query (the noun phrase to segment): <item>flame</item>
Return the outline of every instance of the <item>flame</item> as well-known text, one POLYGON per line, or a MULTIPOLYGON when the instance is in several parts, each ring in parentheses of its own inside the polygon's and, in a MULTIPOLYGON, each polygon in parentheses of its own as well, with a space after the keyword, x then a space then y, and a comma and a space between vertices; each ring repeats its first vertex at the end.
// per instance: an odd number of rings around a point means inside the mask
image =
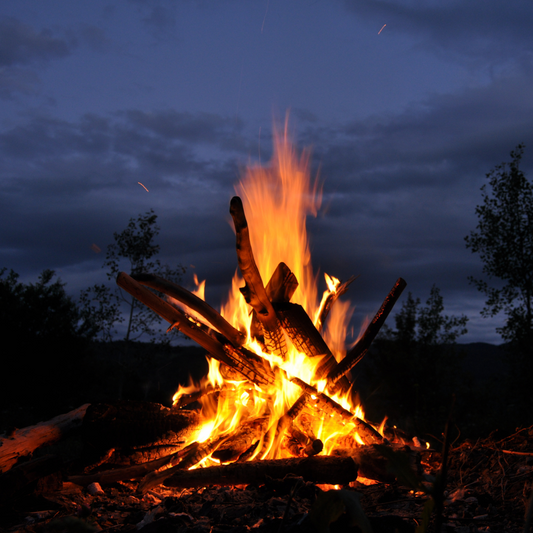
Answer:
MULTIPOLYGON (((299 285, 290 301, 301 305, 317 325, 326 300, 341 286, 339 280, 325 274, 327 289, 319 303, 316 276, 313 270, 305 218, 309 215, 316 216, 321 205, 322 189, 317 179, 311 180, 309 168, 310 154, 308 150, 299 155, 289 139, 287 120, 282 131, 274 130, 274 153, 269 166, 251 165, 235 188, 244 205, 254 257, 265 287, 280 262, 284 262, 295 275, 299 285)), ((194 390, 211 388, 219 392, 202 398, 202 423, 193 439, 202 442, 230 434, 245 426, 256 432, 255 447, 247 459, 291 456, 287 447, 287 437, 280 427, 280 419, 302 394, 302 390, 289 380, 292 375, 316 387, 319 393, 325 390, 326 380, 318 381, 313 377, 321 357, 309 357, 299 352, 288 340, 289 352, 285 360, 264 352, 251 333, 251 311, 239 290, 245 283, 236 271, 226 303, 222 306, 221 313, 233 326, 247 334, 246 347, 281 369, 275 385, 265 390, 248 382, 239 381, 239 376, 228 375, 231 371, 222 372, 218 361, 209 358, 209 374, 194 390)), ((350 421, 339 422, 338 418, 324 413, 310 416, 304 412, 298 418, 298 432, 311 440, 322 439, 325 454, 340 446, 356 446, 363 443, 350 421)), ((338 360, 345 356, 346 331, 354 308, 348 303, 336 302, 329 316, 324 334, 324 339, 338 360)), ((364 419, 363 407, 353 404, 349 392, 342 397, 332 398, 360 419, 364 419)), ((175 403, 185 394, 189 394, 191 385, 180 389, 174 398, 175 403)), ((199 284, 195 279, 203 298, 205 283, 199 284)), ((298 434, 293 431, 291 439, 298 440, 298 434)), ((302 443, 294 442, 296 448, 302 443)), ((201 464, 209 464, 210 459, 201 464)))

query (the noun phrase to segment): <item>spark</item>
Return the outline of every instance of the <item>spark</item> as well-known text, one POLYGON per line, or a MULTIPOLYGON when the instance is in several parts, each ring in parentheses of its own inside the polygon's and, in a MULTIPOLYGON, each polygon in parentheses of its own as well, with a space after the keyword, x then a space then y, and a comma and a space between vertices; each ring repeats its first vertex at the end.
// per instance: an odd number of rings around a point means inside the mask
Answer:
POLYGON ((386 24, 385 23, 378 33, 378 36, 384 28, 385 28, 386 24))
POLYGON ((147 186, 145 186, 140 182, 137 183, 142 186, 148 193, 150 191, 145 187, 147 186))
POLYGON ((101 248, 97 245, 94 242, 91 246, 91 248, 95 253, 99 253, 101 252, 101 248))

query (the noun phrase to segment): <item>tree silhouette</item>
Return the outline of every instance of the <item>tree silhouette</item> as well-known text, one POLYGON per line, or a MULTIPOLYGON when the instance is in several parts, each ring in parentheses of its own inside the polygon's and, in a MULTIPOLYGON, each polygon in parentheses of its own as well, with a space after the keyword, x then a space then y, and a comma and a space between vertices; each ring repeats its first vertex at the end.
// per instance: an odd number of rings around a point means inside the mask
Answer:
POLYGON ((483 203, 475 208, 478 219, 477 231, 473 231, 465 238, 466 246, 479 255, 483 263, 483 271, 491 282, 498 280, 504 282, 503 288, 492 286, 485 280, 469 277, 470 282, 476 286, 478 290, 486 295, 487 299, 481 314, 485 316, 494 316, 502 310, 507 316, 505 325, 497 330, 504 340, 513 343, 514 348, 522 352, 530 352, 533 338, 533 187, 519 167, 524 148, 524 144, 519 144, 511 154, 512 162, 499 165, 487 174, 489 189, 486 184, 481 188, 483 203))

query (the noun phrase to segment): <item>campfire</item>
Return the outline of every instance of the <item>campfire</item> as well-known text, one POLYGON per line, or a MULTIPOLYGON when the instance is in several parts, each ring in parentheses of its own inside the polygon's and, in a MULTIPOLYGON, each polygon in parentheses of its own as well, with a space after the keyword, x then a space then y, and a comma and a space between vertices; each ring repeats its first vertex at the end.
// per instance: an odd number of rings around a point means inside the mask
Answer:
POLYGON ((434 531, 446 518, 448 531, 463 531, 465 523, 486 532, 496 519, 498 531, 519 531, 525 503, 533 509, 531 490, 533 428, 518 429, 512 436, 496 439, 496 432, 483 441, 451 447, 447 423, 442 455, 397 429, 366 420, 352 385, 351 370, 363 359, 406 284, 400 277, 352 346, 346 346, 346 332, 351 316, 350 305, 339 300, 355 278, 342 282, 325 274, 328 289, 319 299, 316 276, 312 268, 305 224, 306 215, 318 212, 321 189, 309 177, 307 152, 299 159, 285 134, 276 136, 273 160, 270 168, 249 168, 229 206, 235 230, 238 268, 228 300, 220 313, 204 301, 202 283, 194 293, 153 274, 119 275, 116 283, 208 351, 209 371, 202 381, 178 388, 172 408, 148 402, 95 403, 0 438, 0 514, 8 512, 11 530, 44 531, 48 524, 58 532, 87 526, 86 520, 104 530, 191 531, 209 533, 232 531, 328 531, 328 524, 357 523, 362 531, 409 531, 422 524, 428 525, 430 510, 434 507, 434 531), (80 451, 79 456, 63 462, 55 444, 80 451), (351 490, 328 490, 334 486, 351 490), (35 497, 43 497, 37 508, 35 497))
MULTIPOLYGON (((298 157, 288 138, 286 125, 283 134, 276 134, 273 159, 270 168, 251 167, 236 188, 239 195, 231 198, 230 211, 235 230, 238 267, 227 303, 219 313, 202 299, 205 281, 195 294, 169 281, 148 273, 130 276, 122 271, 117 278, 118 285, 153 310, 177 329, 206 349, 209 355, 209 374, 200 383, 180 388, 174 397, 173 412, 198 401, 201 406, 192 428, 188 428, 184 446, 161 468, 147 476, 141 485, 143 491, 166 480, 169 484, 191 484, 201 473, 190 474, 186 482, 183 477, 186 470, 232 463, 238 465, 264 461, 317 456, 316 464, 328 471, 328 483, 346 482, 346 456, 353 456, 360 447, 399 440, 394 431, 368 422, 351 386, 350 371, 364 356, 406 284, 399 278, 375 315, 353 347, 345 347, 346 332, 353 308, 337 299, 346 292, 354 277, 344 282, 325 274, 328 287, 319 301, 316 275, 313 271, 306 229, 306 215, 317 213, 321 200, 321 189, 310 177, 308 152, 298 157)), ((288 469, 297 469, 298 460, 293 460, 288 469)))

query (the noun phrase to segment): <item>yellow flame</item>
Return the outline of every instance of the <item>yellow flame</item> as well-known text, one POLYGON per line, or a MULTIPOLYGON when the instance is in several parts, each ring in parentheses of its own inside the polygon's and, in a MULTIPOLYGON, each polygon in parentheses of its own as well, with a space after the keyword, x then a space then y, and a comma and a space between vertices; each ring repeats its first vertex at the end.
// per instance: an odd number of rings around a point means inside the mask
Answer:
MULTIPOLYGON (((317 179, 311 180, 309 168, 310 153, 306 150, 299 156, 290 141, 287 120, 282 131, 274 131, 274 154, 268 166, 251 165, 236 187, 236 192, 242 199, 248 224, 254 257, 265 287, 280 262, 285 262, 300 283, 290 302, 300 304, 310 317, 318 318, 328 296, 338 290, 341 281, 326 274, 327 291, 318 304, 317 278, 313 271, 305 219, 309 215, 316 216, 321 203, 321 188, 317 179)), ((225 371, 215 359, 209 359, 209 373, 197 389, 211 387, 220 391, 217 398, 214 394, 201 400, 204 422, 195 438, 201 442, 222 435, 229 434, 246 424, 256 421, 264 426, 259 442, 250 458, 271 458, 288 456, 289 452, 284 447, 284 433, 278 429, 278 421, 302 394, 302 390, 279 373, 275 386, 264 390, 246 381, 238 381, 238 375, 224 375, 225 371)), ((289 352, 286 360, 263 352, 261 345, 250 333, 251 311, 239 290, 245 283, 237 272, 232 281, 232 287, 221 313, 233 326, 247 334, 246 347, 267 360, 274 367, 281 367, 288 377, 295 376, 317 387, 319 393, 326 390, 326 379, 316 383, 314 374, 321 357, 309 357, 299 351, 288 341, 289 352)), ((312 416, 302 415, 298 420, 309 437, 322 439, 325 453, 329 453, 344 440, 352 446, 363 442, 354 430, 355 426, 352 422, 339 422, 338 417, 318 412, 312 416)), ((346 352, 345 340, 347 327, 353 310, 349 303, 337 302, 331 309, 323 338, 339 360, 346 352)), ((342 397, 332 398, 359 418, 365 418, 361 406, 353 405, 349 391, 342 397)), ((194 278, 202 298, 205 285, 194 278)), ((176 395, 187 394, 180 389, 176 395)))

